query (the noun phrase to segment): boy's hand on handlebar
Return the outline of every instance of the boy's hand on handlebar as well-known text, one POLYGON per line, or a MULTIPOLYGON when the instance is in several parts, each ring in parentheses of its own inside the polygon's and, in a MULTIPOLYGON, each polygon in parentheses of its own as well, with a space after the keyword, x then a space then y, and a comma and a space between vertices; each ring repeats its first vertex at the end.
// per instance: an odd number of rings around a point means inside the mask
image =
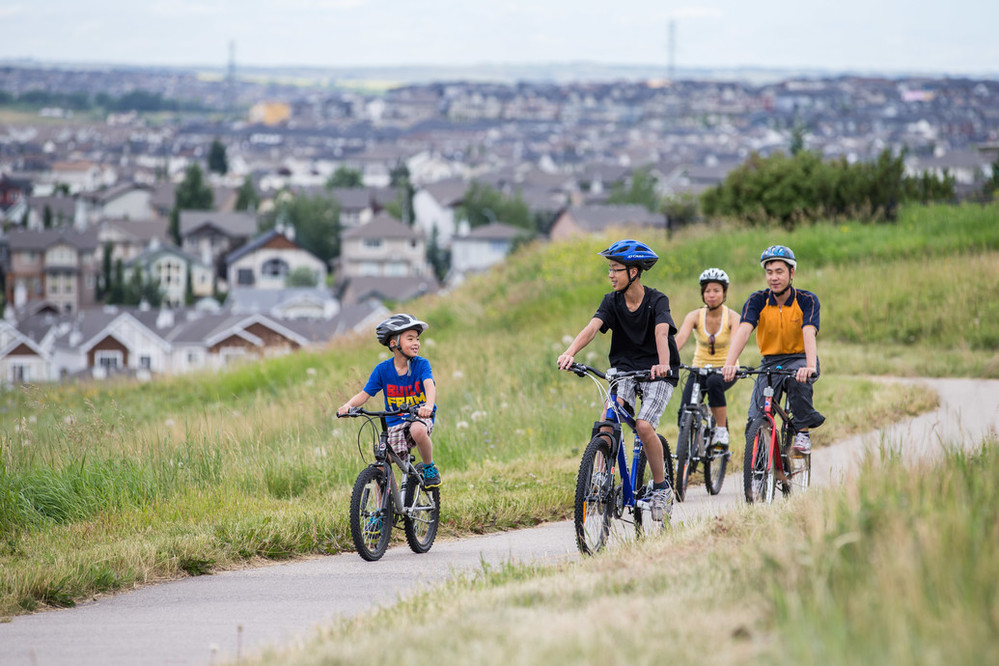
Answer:
POLYGON ((659 364, 653 365, 650 369, 650 379, 665 378, 670 375, 670 368, 668 365, 659 364))
POLYGON ((569 370, 572 365, 574 361, 574 356, 568 353, 564 353, 558 357, 557 361, 557 365, 559 369, 564 370, 569 370))
POLYGON ((425 403, 420 405, 415 414, 421 418, 426 419, 430 418, 433 414, 433 405, 425 403))

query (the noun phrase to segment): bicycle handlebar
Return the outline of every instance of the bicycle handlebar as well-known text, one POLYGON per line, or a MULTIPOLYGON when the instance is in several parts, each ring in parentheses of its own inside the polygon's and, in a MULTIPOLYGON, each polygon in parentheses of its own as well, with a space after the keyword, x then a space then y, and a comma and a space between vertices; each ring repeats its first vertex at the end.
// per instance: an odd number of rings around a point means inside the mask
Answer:
POLYGON ((336 413, 337 418, 354 417, 364 416, 377 418, 395 416, 406 415, 411 418, 415 418, 419 409, 422 406, 418 405, 399 409, 378 411, 372 411, 366 410, 361 407, 352 407, 344 414, 336 413))
POLYGON ((609 381, 614 381, 626 378, 633 378, 639 381, 647 382, 658 381, 665 381, 669 377, 663 376, 652 379, 650 375, 650 370, 620 371, 616 371, 612 373, 610 368, 606 373, 591 366, 579 363, 574 363, 566 370, 582 377, 588 373, 600 378, 609 381))

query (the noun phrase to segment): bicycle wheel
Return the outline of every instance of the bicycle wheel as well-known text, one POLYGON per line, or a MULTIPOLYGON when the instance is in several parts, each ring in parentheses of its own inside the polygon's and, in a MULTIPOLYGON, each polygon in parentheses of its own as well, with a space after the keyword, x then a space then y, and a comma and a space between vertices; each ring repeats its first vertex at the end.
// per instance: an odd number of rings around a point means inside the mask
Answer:
POLYGON ((683 422, 679 431, 677 450, 676 479, 676 499, 680 502, 684 501, 690 478, 696 469, 698 463, 695 459, 699 446, 701 434, 699 419, 695 420, 695 416, 688 412, 684 415, 683 422))
POLYGON ((603 548, 606 544, 614 509, 615 493, 613 472, 614 462, 611 456, 611 441, 608 435, 598 434, 591 440, 583 454, 578 473, 574 509, 574 517, 577 545, 582 554, 594 554, 603 548))
MULTIPOLYGON (((648 463, 644 449, 640 452, 636 468, 635 499, 648 501, 646 491, 652 487, 650 482, 647 486, 646 473, 648 463)), ((664 470, 666 480, 670 487, 675 492, 673 468, 673 461, 668 441, 661 435, 657 435, 663 450, 664 470)), ((636 505, 634 512, 634 522, 636 530, 636 537, 641 539, 644 535, 646 525, 655 525, 650 513, 646 515, 646 510, 639 509, 636 505)), ((670 523, 667 519, 659 523, 664 527, 670 523)), ((649 479, 651 483, 652 478, 650 473, 649 479)))
MULTIPOLYGON (((637 505, 638 500, 648 501, 647 493, 651 488, 651 483, 647 484, 646 474, 648 467, 647 457, 643 449, 639 454, 635 467, 635 486, 634 491, 636 506, 633 513, 634 523, 636 531, 636 538, 641 538, 644 534, 644 512, 637 505)), ((647 481, 651 482, 651 475, 647 481)))
POLYGON ((427 489, 420 485, 419 481, 414 475, 410 475, 407 484, 404 501, 407 513, 404 518, 404 529, 407 541, 412 551, 416 553, 424 553, 430 550, 435 538, 438 528, 440 511, 439 496, 439 488, 427 489))
POLYGON ((787 476, 788 474, 787 495, 792 491, 801 492, 808 488, 810 483, 811 453, 802 454, 793 449, 793 432, 788 427, 784 440, 784 449, 788 465, 787 476))
POLYGON ((350 525, 353 542, 359 555, 366 561, 375 561, 384 555, 390 539, 394 521, 393 510, 391 500, 385 502, 387 492, 388 476, 383 467, 374 465, 363 469, 355 482, 352 493, 350 511, 350 525))
POLYGON ((768 465, 768 456, 772 433, 775 426, 773 422, 765 417, 758 417, 751 425, 747 431, 743 473, 745 499, 748 503, 769 502, 773 500, 776 479, 772 465, 768 465))
POLYGON ((703 463, 703 469, 706 491, 711 495, 717 495, 721 490, 725 475, 730 454, 728 449, 720 450, 710 447, 706 458, 703 463))

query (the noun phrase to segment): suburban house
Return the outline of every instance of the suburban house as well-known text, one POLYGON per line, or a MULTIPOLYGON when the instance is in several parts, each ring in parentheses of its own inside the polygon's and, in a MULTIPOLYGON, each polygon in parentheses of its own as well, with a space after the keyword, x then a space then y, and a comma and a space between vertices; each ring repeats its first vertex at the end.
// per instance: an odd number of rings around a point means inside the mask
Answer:
POLYGON ((6 260, 3 269, 6 276, 5 302, 20 310, 33 301, 47 301, 62 312, 72 312, 95 305, 97 277, 100 269, 97 234, 95 229, 80 231, 70 228, 42 230, 12 229, 0 242, 4 247, 0 254, 6 260))
POLYGON ((33 196, 28 199, 25 228, 38 230, 53 227, 70 226, 85 227, 82 212, 77 197, 63 194, 58 194, 51 196, 33 196), (48 227, 45 226, 48 220, 48 227), (80 217, 77 223, 79 213, 80 217))
POLYGON ((97 225, 98 242, 101 249, 101 258, 106 247, 110 244, 112 261, 116 261, 119 257, 124 262, 130 262, 148 249, 155 243, 163 244, 167 242, 168 230, 168 220, 160 218, 145 220, 117 219, 103 219, 97 225))
POLYGON ((370 222, 376 213, 377 207, 371 191, 367 188, 335 188, 325 191, 340 204, 340 215, 339 220, 342 229, 354 228, 370 222))
POLYGON ((448 247, 457 228, 456 209, 463 201, 468 185, 465 181, 457 179, 447 180, 429 184, 417 189, 413 197, 414 227, 422 231, 425 238, 431 239, 435 228, 437 231, 437 241, 440 247, 448 247))
POLYGON ((227 309, 234 314, 264 313, 283 320, 330 320, 340 312, 340 305, 330 290, 324 286, 315 287, 289 287, 280 289, 234 288, 229 291, 225 304, 227 309))
POLYGON ((81 193, 76 197, 83 210, 83 215, 87 226, 94 225, 102 218, 113 218, 139 220, 147 220, 157 216, 151 202, 153 190, 150 186, 125 181, 97 191, 81 193))
POLYGON ((170 307, 179 307, 185 304, 188 291, 196 298, 211 296, 215 289, 215 271, 212 265, 204 262, 199 258, 184 252, 171 244, 164 244, 154 239, 150 244, 148 249, 125 264, 126 275, 130 275, 135 271, 140 271, 145 282, 158 283, 164 304, 170 307))
POLYGON ((627 204, 625 205, 587 205, 566 207, 556 217, 549 234, 552 240, 559 240, 582 234, 596 233, 615 226, 642 226, 665 229, 665 217, 661 214, 652 212, 640 205, 627 204))
POLYGON ((225 260, 228 272, 227 277, 230 288, 248 288, 277 290, 286 288, 287 278, 293 273, 305 271, 311 272, 315 285, 325 285, 328 272, 326 264, 310 252, 293 242, 293 229, 285 230, 279 227, 266 232, 226 256, 225 260))
POLYGON ((0 222, 11 222, 19 225, 27 211, 29 197, 32 191, 32 184, 29 179, 13 178, 5 174, 0 174, 0 222))
POLYGON ((445 281, 450 285, 460 284, 467 274, 482 272, 502 260, 510 253, 516 240, 531 235, 527 230, 502 223, 493 223, 476 228, 470 231, 466 230, 453 238, 451 248, 451 270, 445 281))
POLYGON ((341 301, 345 303, 356 303, 371 297, 392 300, 407 300, 421 294, 436 291, 440 286, 426 259, 426 243, 422 233, 385 214, 380 214, 370 222, 357 228, 344 231, 341 235, 341 250, 338 279, 341 289, 341 301))
POLYGON ((181 242, 181 249, 190 254, 200 257, 204 262, 214 264, 219 278, 224 279, 228 273, 225 258, 229 253, 245 244, 258 233, 258 223, 256 214, 251 212, 181 211, 179 219, 181 242))
POLYGON ((14 324, 0 319, 0 386, 9 386, 50 380, 49 369, 51 362, 51 356, 29 337, 18 331, 14 324))

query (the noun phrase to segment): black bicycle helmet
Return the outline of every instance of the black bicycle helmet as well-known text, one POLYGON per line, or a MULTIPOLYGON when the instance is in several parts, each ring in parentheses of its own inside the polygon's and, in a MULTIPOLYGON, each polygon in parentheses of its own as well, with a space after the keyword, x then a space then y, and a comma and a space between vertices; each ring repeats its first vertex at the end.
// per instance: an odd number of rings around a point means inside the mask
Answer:
POLYGON ((392 338, 408 330, 417 330, 420 334, 429 327, 429 324, 417 319, 409 314, 402 313, 395 314, 381 322, 376 328, 376 335, 380 344, 388 347, 392 338))
POLYGON ((644 271, 652 268, 658 260, 658 255, 645 244, 639 241, 628 239, 616 241, 607 249, 597 254, 610 260, 616 261, 626 266, 636 266, 644 271))
POLYGON ((769 246, 761 255, 760 260, 761 267, 765 268, 767 263, 771 261, 778 260, 783 261, 792 268, 796 268, 796 259, 792 250, 786 246, 780 245, 769 246))

